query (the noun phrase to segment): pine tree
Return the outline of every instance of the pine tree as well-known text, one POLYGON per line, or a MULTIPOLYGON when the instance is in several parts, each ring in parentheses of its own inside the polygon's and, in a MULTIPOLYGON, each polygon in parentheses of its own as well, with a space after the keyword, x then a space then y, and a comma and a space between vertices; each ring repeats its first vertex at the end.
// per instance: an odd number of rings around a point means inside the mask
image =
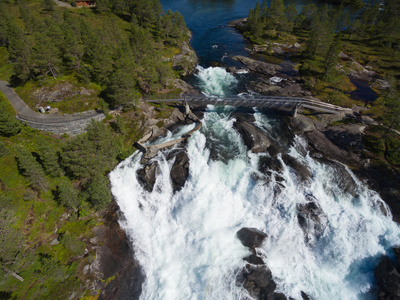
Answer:
POLYGON ((76 209, 79 205, 78 192, 72 185, 72 184, 67 178, 63 178, 65 179, 61 180, 57 188, 57 197, 60 204, 68 208, 72 208, 76 209))
POLYGON ((57 177, 62 176, 63 172, 59 163, 59 156, 54 146, 47 141, 49 140, 47 140, 41 136, 36 136, 36 142, 39 152, 39 157, 42 164, 47 174, 53 176, 53 177, 57 177))
POLYGON ((332 76, 334 74, 339 57, 339 54, 342 48, 341 39, 341 34, 338 34, 330 46, 327 53, 325 57, 325 77, 328 78, 332 76))
POLYGON ((86 189, 89 201, 95 209, 102 209, 106 207, 108 203, 110 203, 112 199, 110 190, 109 186, 109 182, 107 177, 100 174, 96 174, 89 182, 86 189))
POLYGON ((283 1, 284 0, 271 0, 270 2, 270 6, 268 10, 267 20, 267 28, 269 29, 276 30, 280 30, 284 29, 283 26, 287 22, 287 18, 285 14, 285 7, 283 1))
POLYGON ((31 152, 22 146, 18 146, 16 149, 17 155, 18 166, 24 176, 27 177, 30 182, 32 187, 46 191, 48 187, 48 184, 46 180, 44 172, 40 164, 36 160, 31 153, 31 152))
POLYGON ((21 123, 15 119, 15 117, 4 103, 0 101, 0 135, 9 137, 15 135, 19 133, 22 127, 21 123))

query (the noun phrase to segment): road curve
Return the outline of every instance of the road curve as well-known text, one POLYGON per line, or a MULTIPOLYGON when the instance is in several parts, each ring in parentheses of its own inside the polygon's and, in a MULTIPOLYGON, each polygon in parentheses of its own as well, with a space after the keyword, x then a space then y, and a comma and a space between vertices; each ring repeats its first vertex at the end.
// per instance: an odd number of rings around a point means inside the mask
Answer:
POLYGON ((90 111, 68 115, 66 114, 62 116, 53 114, 51 115, 38 113, 32 110, 17 94, 7 81, 0 81, 0 89, 5 95, 14 108, 17 114, 16 118, 21 121, 34 128, 60 135, 66 133, 70 135, 76 135, 84 132, 87 124, 93 119, 100 121, 106 117, 102 112, 90 111))

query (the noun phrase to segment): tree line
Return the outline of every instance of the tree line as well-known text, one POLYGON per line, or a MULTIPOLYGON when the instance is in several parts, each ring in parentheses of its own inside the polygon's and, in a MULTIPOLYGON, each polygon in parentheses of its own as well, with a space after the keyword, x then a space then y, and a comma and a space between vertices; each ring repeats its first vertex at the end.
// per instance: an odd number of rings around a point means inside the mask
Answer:
MULTIPOLYGON (((357 17, 352 22, 348 11, 342 1, 340 6, 330 9, 327 4, 319 8, 314 4, 307 4, 299 13, 293 4, 285 6, 283 0, 271 0, 269 5, 265 0, 261 3, 257 2, 254 8, 249 11, 248 19, 243 29, 244 33, 252 42, 261 43, 268 39, 270 40, 285 34, 290 34, 302 38, 305 42, 305 47, 298 58, 301 63, 300 71, 302 75, 315 77, 328 82, 336 80, 339 72, 336 67, 339 60, 339 54, 343 49, 344 40, 362 45, 368 45, 372 44, 383 51, 390 51, 394 55, 398 55, 400 46, 400 4, 399 0, 370 1, 363 4, 357 17), (313 65, 321 66, 322 71, 316 72, 311 69, 313 65)), ((400 111, 398 81, 395 77, 388 78, 389 87, 381 92, 381 99, 382 109, 386 117, 381 120, 389 128, 399 128, 400 124, 400 111)))
POLYGON ((142 93, 150 93, 165 86, 168 78, 175 77, 170 64, 163 59, 162 51, 163 47, 179 46, 183 41, 188 39, 188 30, 181 14, 169 10, 164 12, 159 0, 137 0, 131 1, 109 0, 98 0, 94 13, 88 16, 69 10, 56 8, 52 0, 43 0, 39 6, 37 1, 19 0, 13 5, 18 7, 17 13, 9 8, 8 0, 0 0, 0 47, 6 47, 9 53, 9 59, 13 66, 13 84, 18 85, 30 80, 37 80, 47 76, 57 77, 61 74, 75 74, 82 81, 93 81, 105 87, 104 97, 112 107, 137 99, 142 93))

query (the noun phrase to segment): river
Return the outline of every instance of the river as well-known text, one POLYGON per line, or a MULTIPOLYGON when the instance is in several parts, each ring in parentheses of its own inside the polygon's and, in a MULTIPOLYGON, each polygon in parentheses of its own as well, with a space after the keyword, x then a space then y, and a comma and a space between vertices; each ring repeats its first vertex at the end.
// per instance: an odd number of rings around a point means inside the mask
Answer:
MULTIPOLYGON (((315 159, 309 154, 306 141, 299 136, 288 134, 288 127, 274 113, 261 113, 254 109, 254 124, 279 146, 281 152, 276 158, 282 167, 276 168, 264 164, 264 171, 260 172, 260 165, 271 156, 267 153, 254 154, 248 151, 241 137, 233 126, 235 120, 233 107, 208 107, 203 119, 203 127, 189 138, 186 147, 190 163, 189 176, 183 188, 174 194, 169 173, 173 162, 166 159, 171 150, 161 151, 154 159, 161 166, 153 191, 147 192, 138 181, 137 170, 143 167, 140 163, 142 154, 138 151, 117 166, 109 175, 113 194, 124 216, 121 224, 133 242, 136 257, 142 266, 146 278, 141 297, 146 300, 165 299, 252 299, 237 280, 237 276, 247 263, 241 259, 251 253, 236 237, 236 232, 243 227, 254 227, 269 235, 258 252, 272 272, 278 291, 295 299, 302 299, 300 292, 304 292, 313 299, 374 299, 376 292, 374 270, 382 254, 392 255, 391 248, 400 244, 400 227, 392 221, 390 213, 383 213, 388 209, 377 193, 358 180, 350 170, 338 162, 315 159), (298 220, 298 207, 315 200, 323 213, 320 217, 326 219, 326 226, 320 234, 302 229, 298 220), (305 181, 292 166, 285 163, 284 154, 306 169, 310 176, 305 181)), ((228 21, 244 17, 256 1, 201 1, 163 0, 164 9, 180 9, 193 33, 192 45, 201 58, 201 66, 195 78, 197 85, 204 93, 222 95, 234 93, 240 80, 219 67, 210 67, 215 62, 221 62, 225 53, 229 55, 244 54, 245 40, 226 25, 228 21)), ((194 124, 180 127, 154 143, 171 140, 192 129, 194 124)))

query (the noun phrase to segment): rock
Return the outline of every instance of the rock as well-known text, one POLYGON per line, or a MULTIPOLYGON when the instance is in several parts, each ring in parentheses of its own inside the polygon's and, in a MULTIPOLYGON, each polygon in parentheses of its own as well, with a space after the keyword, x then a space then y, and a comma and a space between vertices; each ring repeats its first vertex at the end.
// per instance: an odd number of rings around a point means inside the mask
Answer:
POLYGON ((306 242, 311 245, 322 236, 328 224, 328 220, 326 215, 323 211, 318 205, 315 198, 311 195, 307 197, 310 202, 303 204, 297 204, 298 215, 297 213, 298 222, 303 231, 305 235, 306 242))
POLYGON ((267 134, 263 132, 254 125, 247 121, 242 118, 236 118, 236 123, 235 121, 234 126, 242 137, 244 142, 247 147, 251 152, 256 153, 264 152, 270 147, 271 143, 267 134))
POLYGON ((286 163, 285 164, 290 167, 296 171, 296 174, 302 182, 303 181, 310 180, 312 176, 312 174, 308 167, 302 164, 297 160, 293 157, 287 154, 285 154, 282 156, 282 160, 286 163))
POLYGON ((297 42, 296 41, 293 45, 294 48, 300 48, 301 45, 297 42))
POLYGON ((319 158, 318 161, 330 166, 334 169, 333 172, 335 173, 334 180, 334 181, 339 188, 343 193, 348 193, 352 195, 354 197, 358 197, 359 193, 357 184, 351 175, 346 169, 343 165, 337 162, 322 158, 319 158))
POLYGON ((279 65, 275 64, 268 63, 255 60, 242 56, 234 56, 232 59, 236 61, 240 62, 248 67, 250 71, 256 72, 265 75, 270 75, 272 76, 276 74, 276 72, 281 70, 283 69, 279 65))
POLYGON ((298 114, 297 117, 291 118, 290 117, 290 122, 291 126, 295 132, 300 132, 304 133, 305 132, 309 132, 315 130, 316 128, 313 121, 309 118, 306 116, 298 114))
POLYGON ((189 158, 185 150, 179 150, 177 151, 172 151, 167 157, 168 160, 173 159, 175 156, 175 160, 170 172, 171 179, 174 192, 180 190, 184 185, 189 175, 189 158))
POLYGON ((305 292, 301 291, 301 296, 303 300, 312 300, 310 298, 305 292))
POLYGON ((267 299, 276 300, 287 300, 287 297, 282 293, 275 293, 269 298, 267 299))
POLYGON ((243 286, 249 293, 249 294, 256 299, 270 299, 274 292, 276 287, 276 285, 272 277, 271 271, 265 266, 254 266, 248 265, 237 275, 237 282, 243 286))
POLYGON ((381 259, 375 271, 375 277, 377 281, 379 287, 378 296, 377 298, 381 300, 386 299, 384 300, 395 299, 400 299, 400 275, 394 266, 392 262, 388 257, 384 255, 381 259))
POLYGON ((397 269, 399 272, 400 268, 400 248, 394 248, 393 250, 396 258, 396 263, 397 269))
POLYGON ((54 239, 48 244, 52 246, 60 244, 59 240, 57 239, 59 238, 56 238, 54 239))
POLYGON ((185 76, 189 75, 193 73, 198 63, 198 59, 195 53, 189 46, 186 42, 184 42, 181 47, 181 53, 174 56, 173 59, 172 64, 172 68, 177 71, 182 71, 182 75, 185 76))
POLYGON ((254 254, 251 254, 251 255, 244 257, 243 260, 244 260, 250 263, 250 264, 257 265, 263 265, 265 264, 262 258, 254 254))
POLYGON ((324 134, 316 130, 304 133, 304 135, 308 141, 310 146, 313 148, 314 152, 310 152, 315 156, 315 151, 319 153, 317 156, 321 154, 326 157, 337 160, 352 166, 357 166, 360 162, 360 158, 355 154, 341 149, 330 141, 324 134))
POLYGON ((341 149, 349 152, 356 153, 360 155, 364 150, 363 134, 362 131, 365 125, 361 124, 348 124, 350 125, 331 126, 326 129, 323 132, 327 139, 328 139, 337 146, 341 149))
POLYGON ((254 249, 256 247, 260 247, 262 243, 267 236, 267 234, 255 228, 250 228, 244 227, 237 232, 237 236, 244 246, 254 249))
POLYGON ((98 279, 97 284, 102 286, 101 292, 98 299, 139 299, 144 281, 145 277, 139 264, 134 258, 135 257, 131 242, 127 236, 124 230, 120 227, 119 222, 118 206, 114 201, 108 208, 105 217, 104 227, 96 229, 101 233, 99 237, 102 241, 103 245, 96 249, 96 256, 94 264, 97 264, 98 270, 102 277, 98 279), (105 280, 113 276, 115 278, 108 282, 105 280))
POLYGON ((138 179, 141 184, 146 190, 150 192, 153 190, 156 179, 156 176, 160 173, 158 161, 154 161, 154 162, 146 164, 145 164, 143 168, 138 170, 137 173, 138 179))

